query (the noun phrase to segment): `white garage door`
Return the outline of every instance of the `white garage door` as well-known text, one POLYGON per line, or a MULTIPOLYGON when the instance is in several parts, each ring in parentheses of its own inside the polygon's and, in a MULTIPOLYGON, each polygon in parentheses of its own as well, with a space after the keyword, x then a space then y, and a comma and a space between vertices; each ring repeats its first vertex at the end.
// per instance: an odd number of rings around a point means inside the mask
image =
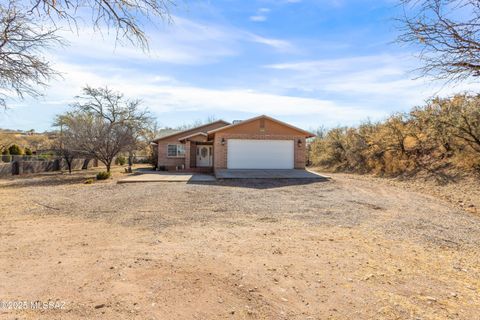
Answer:
POLYGON ((227 145, 227 168, 232 169, 294 169, 294 140, 259 140, 229 139, 227 145))

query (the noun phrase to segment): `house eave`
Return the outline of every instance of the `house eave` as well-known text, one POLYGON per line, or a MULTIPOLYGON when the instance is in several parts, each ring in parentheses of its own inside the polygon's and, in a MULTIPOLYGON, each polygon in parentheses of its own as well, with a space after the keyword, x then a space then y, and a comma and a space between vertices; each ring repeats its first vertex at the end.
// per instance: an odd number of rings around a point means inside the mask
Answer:
POLYGON ((280 124, 290 128, 296 131, 300 132, 304 134, 306 138, 311 138, 316 136, 316 135, 312 133, 284 122, 273 118, 266 115, 261 115, 256 117, 255 117, 242 121, 238 123, 228 125, 223 127, 208 131, 208 137, 212 136, 216 133, 231 128, 240 126, 246 123, 247 123, 258 120, 263 118, 280 124))
POLYGON ((208 137, 207 133, 203 132, 198 132, 191 134, 187 136, 181 137, 177 140, 182 141, 187 140, 187 139, 195 137, 200 135, 203 136, 208 137))
MULTIPOLYGON (((211 125, 217 123, 223 123, 228 126, 230 123, 226 121, 222 120, 219 120, 206 124, 200 126, 185 130, 180 131, 161 137, 155 139, 150 142, 158 143, 157 142, 162 140, 171 138, 181 134, 187 132, 203 128, 211 125)), ((199 133, 202 131, 198 132, 199 133)))

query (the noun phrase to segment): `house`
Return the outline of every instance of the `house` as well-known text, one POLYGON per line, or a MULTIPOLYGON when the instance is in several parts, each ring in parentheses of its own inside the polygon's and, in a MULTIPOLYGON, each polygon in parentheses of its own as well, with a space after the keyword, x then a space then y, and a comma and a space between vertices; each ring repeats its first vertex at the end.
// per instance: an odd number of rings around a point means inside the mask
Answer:
POLYGON ((207 171, 214 171, 221 169, 304 169, 306 160, 306 139, 314 136, 313 134, 301 129, 267 116, 263 115, 242 121, 236 121, 231 124, 221 120, 183 131, 174 133, 154 140, 158 149, 158 167, 167 170, 207 171))

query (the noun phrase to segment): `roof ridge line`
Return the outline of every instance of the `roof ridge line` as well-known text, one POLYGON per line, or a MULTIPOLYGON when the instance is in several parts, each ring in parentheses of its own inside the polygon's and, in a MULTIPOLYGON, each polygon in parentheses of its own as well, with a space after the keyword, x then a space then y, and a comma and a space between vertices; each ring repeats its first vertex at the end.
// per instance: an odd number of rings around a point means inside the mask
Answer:
POLYGON ((206 124, 195 127, 188 129, 180 131, 161 137, 152 140, 153 143, 154 142, 170 137, 183 133, 189 131, 205 127, 218 122, 222 122, 226 124, 226 125, 230 125, 230 123, 224 120, 220 119, 206 124))

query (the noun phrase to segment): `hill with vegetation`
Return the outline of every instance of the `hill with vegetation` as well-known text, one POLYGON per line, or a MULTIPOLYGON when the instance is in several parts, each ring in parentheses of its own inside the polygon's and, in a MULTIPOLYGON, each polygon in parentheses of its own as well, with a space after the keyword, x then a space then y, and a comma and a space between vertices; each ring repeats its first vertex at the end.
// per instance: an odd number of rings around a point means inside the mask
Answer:
POLYGON ((2 129, 0 127, 0 153, 7 149, 13 145, 19 146, 21 150, 29 149, 33 151, 50 149, 54 140, 56 136, 54 132, 48 132, 38 133, 33 130, 24 131, 20 130, 2 129))
POLYGON ((443 99, 437 98, 430 101, 424 106, 414 108, 408 113, 395 114, 383 121, 375 123, 366 122, 356 127, 339 127, 326 131, 320 130, 317 138, 309 145, 309 157, 312 164, 328 170, 339 172, 370 173, 382 176, 397 177, 409 177, 421 175, 427 175, 440 179, 448 179, 459 176, 478 176, 480 172, 480 95, 472 95, 463 94, 443 99))

